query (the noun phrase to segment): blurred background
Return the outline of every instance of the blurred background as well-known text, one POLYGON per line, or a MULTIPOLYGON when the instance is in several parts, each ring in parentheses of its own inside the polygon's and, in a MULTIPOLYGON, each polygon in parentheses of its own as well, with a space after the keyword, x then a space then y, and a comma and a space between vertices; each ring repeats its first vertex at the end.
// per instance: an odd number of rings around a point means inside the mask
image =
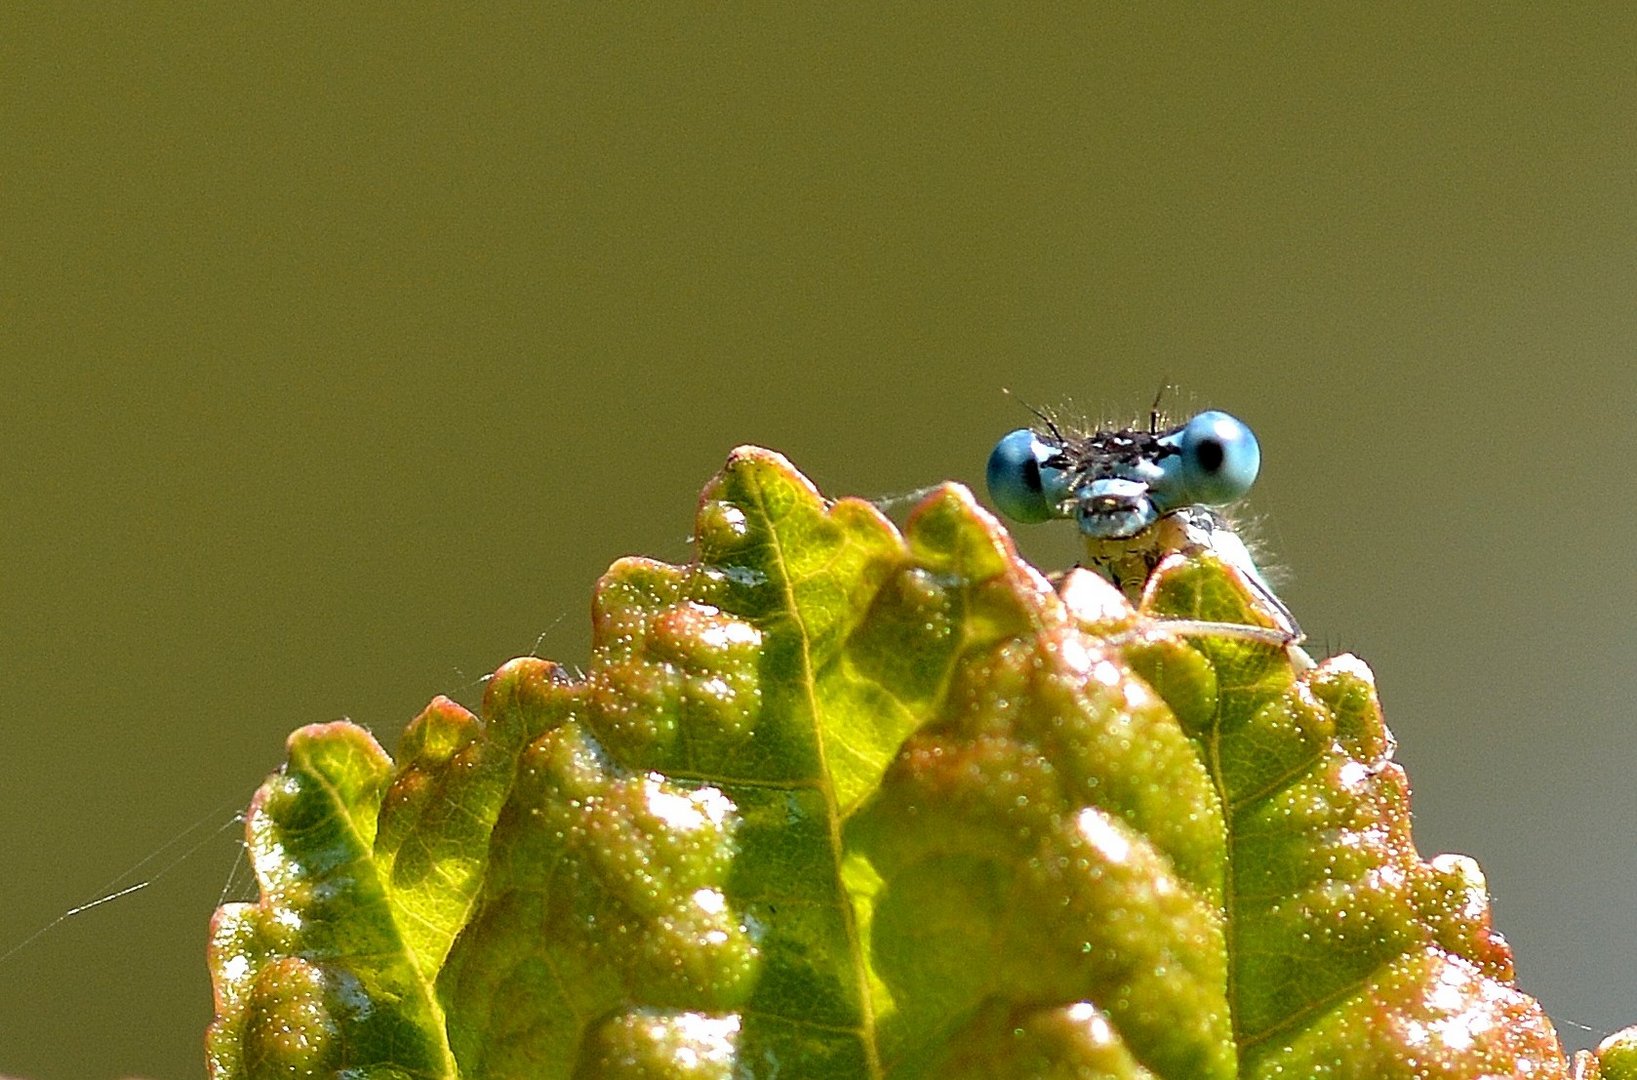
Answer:
MULTIPOLYGON (((782 449, 828 493, 885 496, 950 478, 976 484, 993 440, 1029 419, 1015 399, 1131 420, 1171 381, 1174 409, 1220 406, 1257 429, 1265 464, 1250 510, 1316 652, 1356 651, 1372 665, 1414 789, 1418 846, 1480 859, 1525 989, 1543 1000, 1572 1048, 1637 1018, 1637 743, 1632 738, 1637 509, 1631 490, 1637 375, 1637 19, 1617 4, 1546 10, 1402 6, 1288 15, 1041 7, 910 14, 619 10, 489 13, 347 8, 340 14, 141 10, 7 12, 0 32, 0 676, 0 952, 120 884, 153 879, 147 889, 66 919, 0 961, 0 1075, 202 1077, 206 921, 219 899, 249 896, 232 821, 298 724, 349 715, 388 745, 434 693, 475 703, 483 674, 517 653, 584 662, 592 581, 621 554, 685 560, 695 495, 736 443, 782 449)), ((1047 567, 1071 564, 1078 544, 1067 526, 1027 530, 1022 548, 1047 567)))

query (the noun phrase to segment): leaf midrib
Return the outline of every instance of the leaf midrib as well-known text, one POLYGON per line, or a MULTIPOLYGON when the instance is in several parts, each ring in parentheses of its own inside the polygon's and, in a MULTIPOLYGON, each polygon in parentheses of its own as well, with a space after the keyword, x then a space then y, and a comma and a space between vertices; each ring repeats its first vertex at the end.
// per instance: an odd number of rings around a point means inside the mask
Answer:
POLYGON ((396 907, 392 903, 390 885, 382 876, 372 840, 366 842, 358 817, 351 813, 339 790, 321 770, 312 768, 310 761, 305 767, 308 774, 316 779, 342 821, 361 859, 367 863, 371 875, 376 881, 392 938, 396 943, 395 953, 412 974, 412 982, 426 1007, 435 1030, 437 1044, 443 1058, 444 1075, 454 1080, 460 1075, 448 1038, 446 1017, 435 992, 435 981, 429 981, 422 972, 402 932, 396 907))
POLYGON ((882 1072, 875 1037, 875 1021, 856 915, 841 877, 842 836, 840 815, 833 782, 827 782, 830 775, 811 651, 811 637, 796 599, 790 568, 785 555, 783 541, 763 494, 762 484, 759 479, 752 487, 758 512, 767 525, 774 562, 777 567, 786 608, 800 638, 803 692, 807 699, 819 772, 819 782, 815 785, 821 793, 826 811, 826 825, 832 857, 834 894, 838 899, 857 985, 856 990, 861 1022, 861 1038, 870 1078, 882 1077, 882 1072))

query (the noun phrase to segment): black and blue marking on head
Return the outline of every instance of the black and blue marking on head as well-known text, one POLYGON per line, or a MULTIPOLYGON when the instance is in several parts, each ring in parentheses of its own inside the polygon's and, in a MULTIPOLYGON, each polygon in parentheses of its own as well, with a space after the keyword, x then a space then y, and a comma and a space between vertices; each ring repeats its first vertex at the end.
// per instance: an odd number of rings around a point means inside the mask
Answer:
POLYGON ((1251 429, 1227 413, 1213 410, 1198 414, 1180 426, 1161 431, 1155 417, 1147 429, 1101 429, 1084 435, 1066 434, 1044 416, 1048 430, 1019 429, 1004 436, 992 451, 986 471, 990 496, 1003 514, 1019 522, 1034 523, 1056 518, 1074 518, 1084 536, 1098 541, 1134 537, 1166 515, 1191 506, 1221 506, 1235 501, 1249 491, 1260 467, 1260 450, 1251 429))

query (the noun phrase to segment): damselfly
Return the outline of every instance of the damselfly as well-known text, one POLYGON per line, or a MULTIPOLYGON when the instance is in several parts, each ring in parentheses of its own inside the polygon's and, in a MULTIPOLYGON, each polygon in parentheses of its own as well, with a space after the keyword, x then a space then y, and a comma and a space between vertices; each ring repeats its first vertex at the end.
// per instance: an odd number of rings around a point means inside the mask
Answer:
POLYGON ((1304 639, 1298 624, 1255 565, 1248 549, 1219 509, 1245 496, 1259 472, 1260 450, 1251 428, 1226 413, 1212 410, 1197 414, 1180 426, 1162 428, 1157 407, 1151 411, 1148 428, 1102 428, 1083 434, 1064 430, 1050 415, 1036 411, 1044 429, 1021 428, 1003 436, 989 456, 986 481, 992 500, 1005 515, 1024 524, 1059 518, 1074 519, 1086 541, 1087 563, 1135 601, 1153 569, 1170 553, 1208 551, 1244 575, 1272 627, 1195 623, 1186 629, 1220 633, 1294 647, 1304 639))

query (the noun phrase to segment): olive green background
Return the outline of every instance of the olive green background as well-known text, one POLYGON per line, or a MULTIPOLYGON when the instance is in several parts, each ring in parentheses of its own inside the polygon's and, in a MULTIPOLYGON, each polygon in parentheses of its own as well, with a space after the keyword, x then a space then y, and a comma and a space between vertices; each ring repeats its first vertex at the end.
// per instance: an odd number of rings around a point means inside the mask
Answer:
MULTIPOLYGON (((198 820, 204 825, 120 884, 162 873, 148 889, 66 920, 0 962, 0 1073, 39 1078, 202 1076, 205 920, 220 897, 248 895, 229 822, 299 724, 349 714, 388 742, 435 692, 475 702, 482 674, 516 653, 585 660, 590 584, 620 554, 686 559, 694 495, 736 442, 783 449, 829 493, 897 494, 946 478, 977 482, 991 442, 1029 417, 1001 392, 1124 419, 1142 412, 1166 379, 1182 386, 1172 405, 1228 408, 1259 431, 1265 467, 1250 509, 1316 651, 1355 650, 1372 664, 1413 785, 1422 851, 1464 850, 1484 865, 1526 989, 1544 1000, 1572 1047, 1637 1017, 1637 869, 1632 614, 1637 584, 1632 408, 1637 396, 1637 29, 1616 4, 1564 10, 1406 5, 1363 12, 1016 6, 741 13, 667 6, 466 12, 347 7, 343 13, 145 10, 0 15, 0 619, 0 952, 31 934, 198 820)), ((1028 530, 1023 549, 1047 566, 1074 560, 1068 526, 1028 530)))

